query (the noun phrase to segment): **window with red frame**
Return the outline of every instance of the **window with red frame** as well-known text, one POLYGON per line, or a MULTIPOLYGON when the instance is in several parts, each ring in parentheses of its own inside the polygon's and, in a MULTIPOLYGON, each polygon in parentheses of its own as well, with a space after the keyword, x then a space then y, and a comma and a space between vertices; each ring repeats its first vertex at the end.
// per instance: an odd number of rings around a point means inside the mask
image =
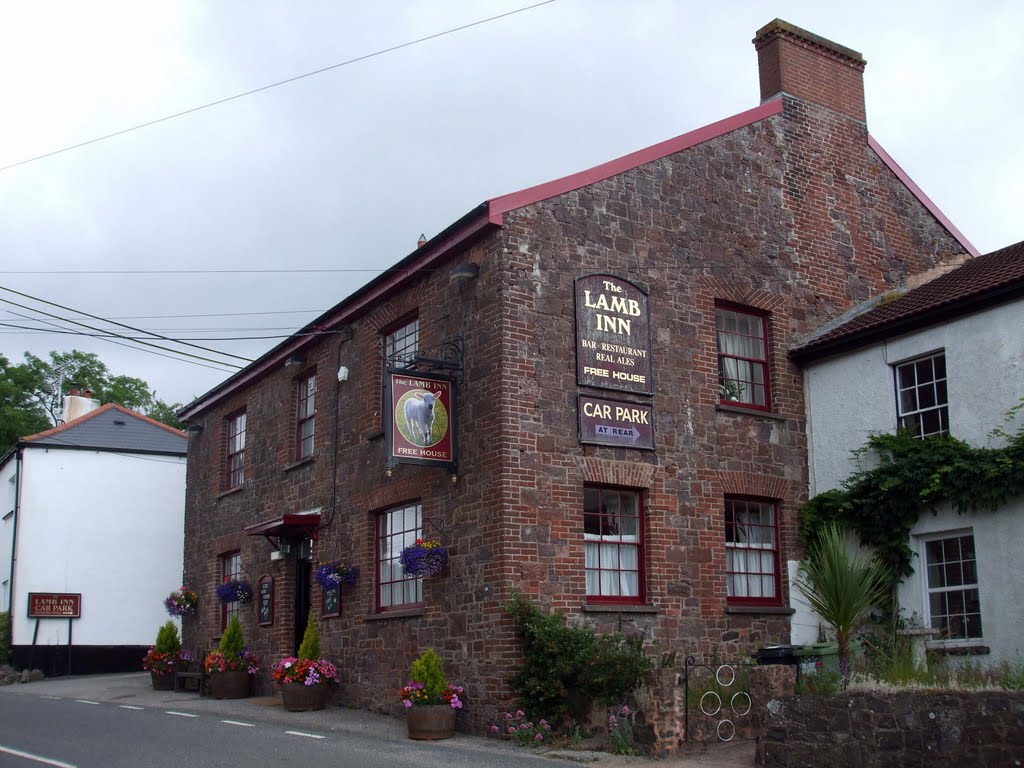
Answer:
POLYGON ((377 517, 377 611, 384 611, 411 607, 422 603, 422 579, 405 575, 399 558, 403 549, 414 544, 422 535, 422 509, 420 504, 416 503, 382 512, 377 517))
POLYGON ((781 587, 779 566, 778 527, 777 505, 773 501, 752 499, 732 498, 725 501, 725 522, 727 597, 730 603, 766 604, 781 605, 781 587))
POLYGON ((307 373, 298 383, 297 392, 297 458, 302 459, 313 455, 314 443, 315 417, 316 371, 307 373))
POLYGON ((770 408, 767 326, 767 316, 747 310, 723 305, 716 307, 716 331, 719 377, 719 397, 721 403, 766 410, 770 408))
POLYGON ((246 437, 246 415, 244 411, 229 417, 226 424, 227 435, 227 448, 225 470, 225 488, 230 489, 241 486, 244 481, 245 447, 246 437))
MULTIPOLYGON (((242 576, 241 561, 241 554, 237 550, 236 552, 228 553, 221 557, 221 570, 222 582, 234 580, 240 580, 242 576)), ((222 604, 221 617, 221 630, 225 629, 233 616, 238 616, 240 604, 236 601, 222 604)))
POLYGON ((641 495, 637 491, 595 487, 584 487, 584 548, 587 599, 592 602, 617 602, 644 603, 642 511, 641 495))

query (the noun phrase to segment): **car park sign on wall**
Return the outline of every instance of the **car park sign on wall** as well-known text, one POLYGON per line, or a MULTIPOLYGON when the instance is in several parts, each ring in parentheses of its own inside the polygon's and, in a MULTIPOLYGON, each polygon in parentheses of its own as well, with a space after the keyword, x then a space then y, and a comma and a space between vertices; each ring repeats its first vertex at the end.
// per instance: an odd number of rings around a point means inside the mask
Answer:
POLYGON ((649 404, 635 403, 580 395, 578 404, 580 439, 581 443, 652 450, 654 445, 653 407, 649 404))

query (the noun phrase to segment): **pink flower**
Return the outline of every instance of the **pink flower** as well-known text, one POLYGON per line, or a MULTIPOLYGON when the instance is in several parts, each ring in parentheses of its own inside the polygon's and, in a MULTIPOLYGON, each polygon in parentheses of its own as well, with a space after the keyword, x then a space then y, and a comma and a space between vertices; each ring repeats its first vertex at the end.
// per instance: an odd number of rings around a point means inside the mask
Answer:
POLYGON ((517 710, 515 714, 515 717, 520 718, 524 717, 525 713, 521 710, 517 710))
POLYGON ((628 706, 624 705, 623 706, 620 711, 620 715, 623 716, 627 716, 630 714, 630 710, 628 706))
POLYGON ((490 732, 493 733, 498 733, 499 729, 497 725, 492 725, 490 728, 490 732))
POLYGON ((535 741, 543 741, 543 736, 541 733, 537 733, 534 738, 535 741))
POLYGON ((406 699, 402 702, 406 708, 408 708, 412 707, 412 703, 410 699, 406 699))
POLYGON ((508 726, 507 732, 508 734, 513 735, 517 732, 515 728, 510 726, 509 728, 508 726))

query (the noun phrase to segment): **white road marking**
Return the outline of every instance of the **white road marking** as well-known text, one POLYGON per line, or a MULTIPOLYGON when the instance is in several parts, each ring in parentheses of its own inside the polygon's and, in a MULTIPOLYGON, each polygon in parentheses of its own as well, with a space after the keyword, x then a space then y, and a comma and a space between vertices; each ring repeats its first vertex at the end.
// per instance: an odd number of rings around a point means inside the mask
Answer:
POLYGON ((62 697, 54 696, 42 696, 41 698, 49 700, 61 700, 62 697))
POLYGON ((86 700, 74 700, 78 703, 86 704, 91 705, 99 705, 99 702, 86 700))
POLYGON ((236 726, 249 727, 254 727, 254 724, 230 720, 221 720, 222 723, 236 726))
POLYGON ((295 731, 286 731, 285 733, 289 735, 301 736, 302 737, 318 739, 324 739, 326 736, 320 735, 307 733, 295 731))
POLYGON ((189 718, 197 718, 198 715, 190 713, 186 713, 174 711, 165 711, 165 713, 171 715, 175 716, 179 716, 189 718))
POLYGON ((131 710, 144 710, 144 707, 131 705, 119 705, 119 709, 120 708, 131 710))
POLYGON ((6 747, 0 745, 0 751, 9 754, 59 768, 77 768, 72 764, 43 757, 29 753, 6 747))

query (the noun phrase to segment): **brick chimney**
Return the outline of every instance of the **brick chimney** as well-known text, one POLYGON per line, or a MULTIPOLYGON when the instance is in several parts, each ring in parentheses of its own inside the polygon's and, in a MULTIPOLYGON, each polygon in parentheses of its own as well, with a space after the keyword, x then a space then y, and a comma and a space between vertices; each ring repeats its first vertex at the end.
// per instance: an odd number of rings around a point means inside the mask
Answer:
POLYGON ((814 103, 843 114, 863 123, 866 119, 864 95, 863 73, 866 63, 862 54, 776 18, 756 32, 753 42, 758 53, 759 74, 762 103, 782 93, 814 103))

